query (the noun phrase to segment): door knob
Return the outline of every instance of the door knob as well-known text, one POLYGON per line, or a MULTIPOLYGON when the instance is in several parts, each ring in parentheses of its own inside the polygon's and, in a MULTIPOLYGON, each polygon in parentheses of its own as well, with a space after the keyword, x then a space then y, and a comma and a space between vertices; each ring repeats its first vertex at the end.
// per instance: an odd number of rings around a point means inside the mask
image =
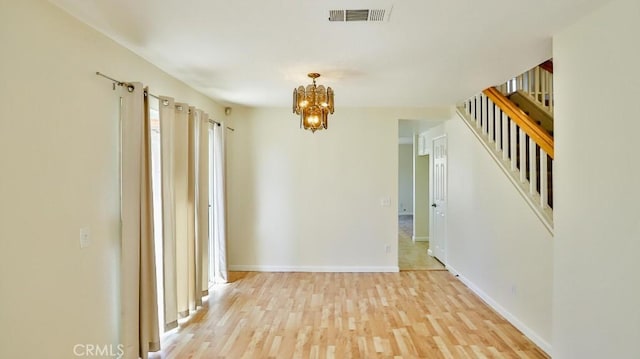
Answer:
POLYGON ((437 206, 434 202, 431 206, 435 208, 436 206, 437 208, 437 206))

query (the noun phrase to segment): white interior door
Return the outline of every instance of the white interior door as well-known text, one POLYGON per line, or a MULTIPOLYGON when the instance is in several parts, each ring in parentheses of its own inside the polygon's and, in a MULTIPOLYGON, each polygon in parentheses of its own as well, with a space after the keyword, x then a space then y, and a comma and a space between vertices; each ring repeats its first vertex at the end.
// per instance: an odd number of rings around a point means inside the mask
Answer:
POLYGON ((432 234, 430 240, 430 248, 434 256, 442 262, 446 264, 446 219, 447 197, 447 140, 446 135, 433 139, 433 188, 431 209, 432 219, 432 234))

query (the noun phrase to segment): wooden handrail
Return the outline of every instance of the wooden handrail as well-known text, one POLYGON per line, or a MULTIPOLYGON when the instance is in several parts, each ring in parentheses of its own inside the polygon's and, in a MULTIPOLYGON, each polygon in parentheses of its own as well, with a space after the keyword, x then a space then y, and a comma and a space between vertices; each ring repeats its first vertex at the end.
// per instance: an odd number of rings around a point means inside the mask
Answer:
POLYGON ((554 157, 554 139, 541 126, 536 123, 526 114, 522 110, 516 106, 494 87, 490 87, 482 92, 517 124, 533 141, 553 159, 554 157))
POLYGON ((550 60, 548 60, 539 65, 541 68, 551 73, 553 73, 553 62, 551 58, 550 60))

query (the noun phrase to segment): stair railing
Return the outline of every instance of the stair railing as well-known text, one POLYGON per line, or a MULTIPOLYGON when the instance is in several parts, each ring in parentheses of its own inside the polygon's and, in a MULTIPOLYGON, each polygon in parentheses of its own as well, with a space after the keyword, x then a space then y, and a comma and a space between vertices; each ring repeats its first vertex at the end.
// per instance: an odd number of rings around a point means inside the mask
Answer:
POLYGON ((521 92, 530 98, 533 102, 553 116, 554 103, 553 82, 553 76, 549 62, 546 62, 529 70, 524 73, 513 78, 501 85, 496 87, 503 95, 507 96, 517 91, 521 92))
POLYGON ((458 107, 458 113, 481 141, 530 205, 548 229, 553 233, 553 204, 552 178, 554 150, 554 144, 553 137, 525 113, 517 107, 497 89, 493 87, 488 89, 464 102, 463 106, 458 107))

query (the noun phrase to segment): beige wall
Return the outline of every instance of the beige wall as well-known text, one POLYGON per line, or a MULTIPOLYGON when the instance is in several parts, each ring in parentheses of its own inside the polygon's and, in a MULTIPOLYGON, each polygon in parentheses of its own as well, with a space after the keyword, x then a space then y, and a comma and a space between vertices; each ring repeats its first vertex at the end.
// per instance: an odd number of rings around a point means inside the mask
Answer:
POLYGON ((430 189, 429 181, 430 173, 429 169, 430 155, 424 155, 418 156, 416 150, 416 155, 414 158, 414 186, 413 190, 414 196, 414 220, 413 225, 414 229, 413 238, 416 241, 429 241, 430 201, 429 193, 430 189))
POLYGON ((640 206, 640 165, 638 143, 640 128, 636 105, 640 96, 640 75, 636 69, 640 63, 640 48, 637 43, 640 32, 640 3, 636 0, 613 1, 554 36, 554 64, 556 156, 554 186, 555 197, 554 282, 553 359, 640 358, 640 308, 640 206))
POLYGON ((399 189, 398 194, 398 214, 413 214, 413 144, 399 144, 398 161, 398 166, 399 170, 398 177, 398 185, 399 189))
POLYGON ((116 344, 119 340, 119 248, 118 99, 109 82, 94 75, 97 70, 123 80, 145 82, 155 94, 167 94, 205 109, 219 120, 223 117, 223 108, 43 0, 0 1, 0 46, 2 53, 0 72, 0 192, 0 314, 1 358, 72 358, 74 344, 116 344), (79 248, 79 230, 83 225, 90 228, 91 247, 79 248))
POLYGON ((251 109, 244 118, 237 120, 229 155, 233 160, 228 163, 229 177, 229 262, 234 269, 280 270, 397 270, 398 142, 398 118, 422 118, 429 111, 404 109, 378 109, 338 108, 330 120, 328 131, 313 133, 300 129, 297 118, 287 109, 251 109), (390 200, 387 207, 380 206, 385 197, 390 200))

